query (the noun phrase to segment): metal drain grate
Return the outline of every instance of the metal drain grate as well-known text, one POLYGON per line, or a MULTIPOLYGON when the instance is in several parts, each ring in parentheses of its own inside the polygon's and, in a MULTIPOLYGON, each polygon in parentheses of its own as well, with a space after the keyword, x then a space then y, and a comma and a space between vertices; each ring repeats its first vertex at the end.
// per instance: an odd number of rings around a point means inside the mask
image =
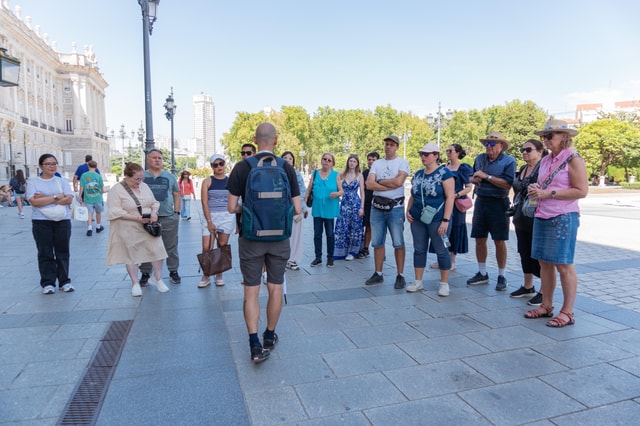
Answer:
POLYGON ((132 324, 132 320, 112 322, 100 343, 82 379, 76 388, 71 399, 67 404, 59 420, 58 425, 89 425, 95 423, 95 418, 101 406, 115 367, 119 359, 123 346, 132 324))

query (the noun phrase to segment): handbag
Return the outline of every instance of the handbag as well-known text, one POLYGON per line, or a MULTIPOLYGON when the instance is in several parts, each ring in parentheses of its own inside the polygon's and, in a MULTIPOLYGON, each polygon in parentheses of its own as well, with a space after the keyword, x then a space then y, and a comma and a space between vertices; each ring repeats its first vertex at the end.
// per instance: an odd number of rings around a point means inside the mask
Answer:
MULTIPOLYGON (((49 220, 56 221, 56 222, 61 221, 65 219, 67 215, 67 205, 53 204, 40 208, 40 212, 49 220)), ((59 178, 55 177, 58 188, 61 193, 63 193, 63 190, 59 180, 59 178)))
POLYGON ((86 222, 88 219, 88 208, 84 206, 79 205, 75 205, 73 209, 73 216, 75 220, 82 221, 86 222))
MULTIPOLYGON (((144 230, 154 237, 160 237, 162 234, 162 226, 160 222, 153 222, 149 223, 142 223, 144 230)), ((121 184, 126 190, 133 199, 141 216, 144 217, 140 203, 138 199, 135 195, 131 189, 126 183, 127 182, 122 181, 121 184)))
POLYGON ((310 187, 309 194, 307 198, 306 205, 309 208, 311 208, 313 203, 313 183, 315 179, 315 176, 317 172, 317 170, 315 170, 312 176, 312 179, 310 183, 310 187))
MULTIPOLYGON (((522 214, 527 217, 533 218, 535 216, 535 212, 538 206, 538 199, 531 199, 527 196, 522 203, 522 214)), ((549 175, 541 185, 541 189, 546 189, 546 188, 560 171, 567 166, 568 162, 572 160, 578 153, 572 153, 549 175)))
POLYGON ((204 275, 211 276, 219 274, 232 269, 232 256, 231 247, 229 244, 213 248, 213 243, 214 237, 217 241, 217 236, 211 235, 210 238, 209 249, 200 254, 197 254, 197 259, 200 265, 200 269, 204 275))
POLYGON ((454 203, 457 210, 461 212, 465 212, 471 208, 473 207, 473 202, 470 197, 464 196, 463 197, 457 198, 455 199, 454 203))
POLYGON ((427 225, 428 225, 432 222, 434 217, 443 206, 444 204, 444 200, 441 204, 437 209, 431 206, 426 206, 424 203, 425 194, 424 193, 424 186, 421 186, 422 196, 422 209, 420 217, 420 220, 427 225))

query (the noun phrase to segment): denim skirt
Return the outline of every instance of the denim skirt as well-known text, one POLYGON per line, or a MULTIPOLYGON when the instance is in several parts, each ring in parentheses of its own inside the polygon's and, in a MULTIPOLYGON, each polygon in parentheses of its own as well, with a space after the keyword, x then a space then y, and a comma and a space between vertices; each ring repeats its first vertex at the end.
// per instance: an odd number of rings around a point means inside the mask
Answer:
POLYGON ((577 232, 579 225, 579 214, 576 212, 571 212, 547 219, 535 217, 533 227, 532 250, 531 257, 548 263, 557 264, 573 264, 576 244, 577 232))

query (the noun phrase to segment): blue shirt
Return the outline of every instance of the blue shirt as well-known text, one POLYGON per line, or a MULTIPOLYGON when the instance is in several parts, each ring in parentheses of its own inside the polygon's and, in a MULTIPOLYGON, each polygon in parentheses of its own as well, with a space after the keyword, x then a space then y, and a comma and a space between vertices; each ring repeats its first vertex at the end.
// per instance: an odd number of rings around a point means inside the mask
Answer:
MULTIPOLYGON (((503 179, 511 186, 515 176, 516 166, 516 162, 513 157, 501 152, 494 161, 490 161, 486 153, 482 153, 476 157, 473 168, 474 172, 478 171, 482 171, 494 177, 503 179)), ((505 189, 499 188, 486 180, 475 185, 475 194, 482 197, 499 198, 507 198, 509 195, 509 189, 505 189)))
POLYGON ((413 203, 409 211, 412 217, 416 219, 420 218, 423 206, 431 206, 439 210, 433 218, 433 222, 438 222, 442 220, 444 211, 445 194, 442 182, 455 176, 446 166, 441 166, 430 174, 426 174, 424 169, 418 171, 413 177, 411 181, 411 194, 413 198, 413 203))

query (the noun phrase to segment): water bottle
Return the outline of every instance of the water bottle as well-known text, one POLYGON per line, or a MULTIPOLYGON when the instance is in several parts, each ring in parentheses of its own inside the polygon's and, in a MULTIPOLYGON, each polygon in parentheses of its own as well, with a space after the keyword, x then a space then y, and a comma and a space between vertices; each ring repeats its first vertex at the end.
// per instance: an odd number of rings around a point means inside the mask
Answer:
POLYGON ((451 246, 450 241, 447 235, 448 234, 442 234, 441 236, 443 243, 446 248, 449 248, 451 246))

